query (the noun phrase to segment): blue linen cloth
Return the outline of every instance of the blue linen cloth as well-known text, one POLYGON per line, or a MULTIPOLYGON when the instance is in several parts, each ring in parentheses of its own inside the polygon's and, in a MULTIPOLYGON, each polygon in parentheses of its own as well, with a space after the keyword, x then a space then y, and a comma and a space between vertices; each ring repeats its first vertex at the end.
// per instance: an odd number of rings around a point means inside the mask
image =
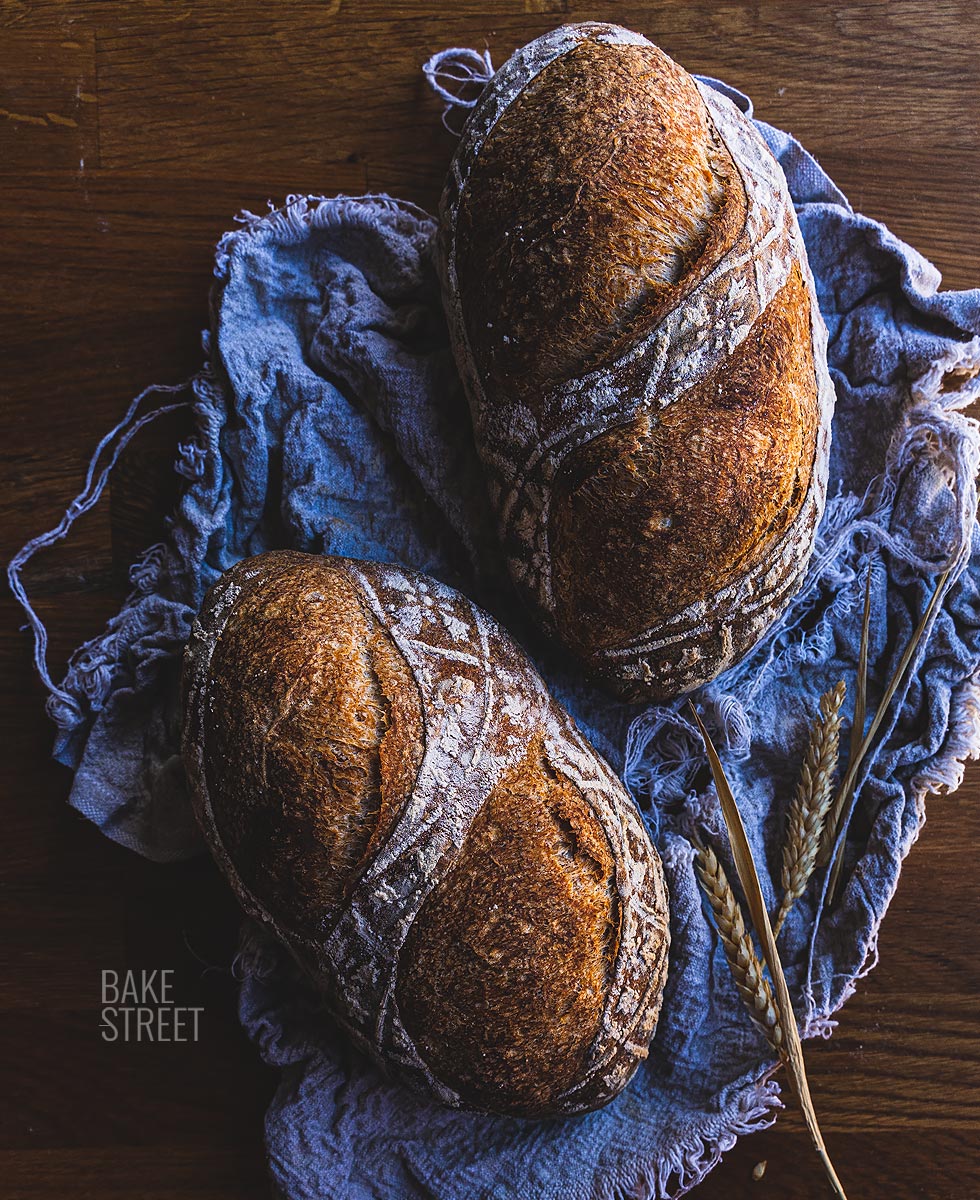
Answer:
MULTIPOLYGON (((178 754, 178 671, 190 623, 207 587, 240 557, 279 546, 397 562, 459 586, 495 613, 522 640, 556 693, 629 785, 663 857, 671 895, 673 941, 667 995, 651 1055, 622 1095, 603 1110, 570 1120, 538 1123, 451 1111, 426 1102, 384 1078, 320 1017, 315 997, 271 938, 248 923, 239 957, 241 1019, 265 1060, 282 1071, 265 1126, 271 1175, 289 1199, 580 1200, 675 1195, 698 1182, 740 1135, 771 1123, 780 1100, 771 1055, 739 1001, 692 870, 691 833, 706 833, 729 860, 699 738, 680 705, 627 707, 595 691, 525 624, 501 569, 464 402, 450 354, 432 261, 434 220, 415 206, 387 197, 293 198, 264 217, 246 213, 218 245, 207 365, 193 381, 195 432, 176 462, 187 483, 165 539, 132 569, 133 592, 105 632, 79 649, 48 705, 60 732, 55 755, 76 772, 70 802, 112 838, 155 860, 175 860, 200 851, 178 754)), ((833 1014, 873 962, 878 928, 924 816, 925 794, 954 788, 980 744, 980 543, 975 519, 980 430, 960 411, 980 393, 980 291, 941 293, 936 269, 879 223, 857 214, 812 157, 789 134, 757 122, 787 176, 814 272, 837 396, 829 501, 806 582, 787 612, 747 659, 696 695, 733 781, 771 909, 776 906, 785 815, 819 696, 839 680, 855 681, 866 568, 872 576, 871 707, 879 697, 945 567, 954 567, 938 610, 863 772, 847 839, 843 902, 823 912, 819 880, 794 909, 780 944, 804 1035, 830 1035, 833 1014)), ((94 502, 121 447, 143 422, 139 399, 100 448, 109 465, 91 469, 85 490, 57 530, 29 544, 11 567, 11 582, 26 606, 19 570, 34 549, 63 535, 75 513, 94 502)), ((45 679, 43 627, 31 613, 45 679)), ((710 81, 752 115, 747 97, 710 81)))

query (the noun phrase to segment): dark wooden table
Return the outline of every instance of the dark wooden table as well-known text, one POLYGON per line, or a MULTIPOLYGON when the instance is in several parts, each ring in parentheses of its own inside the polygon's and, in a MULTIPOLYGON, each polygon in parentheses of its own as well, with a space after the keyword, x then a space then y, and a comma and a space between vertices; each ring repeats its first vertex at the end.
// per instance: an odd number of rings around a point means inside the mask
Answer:
MULTIPOLYGON (((759 116, 798 134, 861 209, 882 220, 938 264, 950 289, 980 284, 979 12, 974 0, 847 4, 810 2, 580 5, 553 0, 458 1, 451 6, 340 0, 285 4, 164 0, 3 0, 0 4, 0 218, 2 556, 6 561, 27 536, 53 525, 76 490, 94 445, 146 383, 182 380, 198 366, 214 242, 241 208, 259 209, 291 192, 388 191, 433 208, 452 149, 419 68, 430 52, 448 45, 489 46, 498 65, 517 46, 565 19, 612 18, 650 35, 689 69, 720 76, 752 94, 759 116)), ((18 610, 5 595, 0 633, 3 716, 2 978, 0 982, 0 1196, 73 1200, 88 1196, 246 1198, 266 1196, 261 1115, 275 1083, 237 1027, 230 965, 237 909, 208 862, 156 867, 109 842, 65 804, 70 776, 48 758, 52 738, 18 610), (100 971, 172 968, 179 1002, 204 1007, 197 1043, 105 1043, 99 1033, 100 971)), ((956 796, 932 800, 928 826, 909 861, 880 940, 881 963, 846 1008, 833 1041, 807 1047, 815 1102, 840 1173, 853 1199, 980 1196, 980 1068, 978 1064, 977 872, 972 857, 980 831, 980 771, 972 768, 956 796)), ((128 451, 109 497, 62 546, 37 558, 28 575, 40 612, 53 631, 52 659, 59 672, 70 649, 99 630, 126 590, 126 566, 156 534, 172 490, 170 466, 182 423, 174 417, 128 451)), ((788 1111, 771 1131, 743 1140, 696 1193, 703 1198, 826 1196, 798 1116, 788 1111), (763 1182, 751 1182, 752 1166, 769 1161, 763 1182)))

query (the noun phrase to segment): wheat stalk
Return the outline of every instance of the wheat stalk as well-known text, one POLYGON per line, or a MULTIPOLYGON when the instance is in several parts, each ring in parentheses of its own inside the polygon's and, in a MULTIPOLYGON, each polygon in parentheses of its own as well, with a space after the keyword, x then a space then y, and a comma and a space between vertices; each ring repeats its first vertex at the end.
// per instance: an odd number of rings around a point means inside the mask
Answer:
POLYGON ((695 861, 696 870, 712 909, 733 979, 753 1018, 777 1054, 782 1056, 784 1038, 779 1014, 770 985, 746 929, 743 913, 720 862, 710 846, 698 845, 695 861))
POLYGON ((719 756, 697 711, 691 703, 690 710, 704 742, 721 809, 728 832, 732 855, 764 961, 769 971, 781 1037, 779 1053, 797 1097, 813 1145, 838 1200, 848 1200, 828 1154, 819 1126, 806 1074, 802 1045, 784 972, 779 956, 759 878, 743 821, 719 756))
MULTIPOLYGON (((840 787, 831 818, 834 822, 834 830, 828 829, 828 845, 837 847, 828 878, 826 901, 828 905, 832 903, 840 886, 845 847, 846 827, 858 774, 873 744, 879 729, 920 643, 933 618, 953 569, 946 569, 940 577, 912 637, 890 679, 869 728, 852 757, 840 787)), ((862 642, 867 643, 867 629, 869 622, 869 601, 866 600, 862 642)))
POLYGON ((828 813, 834 801, 833 783, 837 767, 842 706, 846 690, 843 680, 833 689, 822 696, 820 702, 820 715, 813 723, 806 755, 788 817, 787 836, 783 851, 782 882, 783 896, 774 926, 774 936, 778 936, 784 922, 793 905, 803 893, 817 863, 828 813))

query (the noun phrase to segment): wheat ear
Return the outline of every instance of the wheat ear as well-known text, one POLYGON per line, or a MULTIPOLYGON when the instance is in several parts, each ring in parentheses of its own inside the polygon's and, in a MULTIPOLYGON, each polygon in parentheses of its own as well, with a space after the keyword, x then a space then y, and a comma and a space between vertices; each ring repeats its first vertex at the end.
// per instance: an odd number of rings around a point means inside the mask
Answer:
POLYGON ((843 681, 822 696, 820 702, 820 715, 812 725, 808 747, 789 814, 781 877, 783 896, 774 926, 774 936, 778 936, 784 922, 793 905, 802 894, 815 868, 820 853, 826 820, 834 799, 833 783, 837 768, 842 706, 846 689, 843 681))
POLYGON ((779 1013, 771 987, 746 929, 743 913, 720 862, 710 846, 698 845, 694 865, 712 909, 733 979, 753 1019, 778 1055, 783 1056, 783 1033, 779 1013))

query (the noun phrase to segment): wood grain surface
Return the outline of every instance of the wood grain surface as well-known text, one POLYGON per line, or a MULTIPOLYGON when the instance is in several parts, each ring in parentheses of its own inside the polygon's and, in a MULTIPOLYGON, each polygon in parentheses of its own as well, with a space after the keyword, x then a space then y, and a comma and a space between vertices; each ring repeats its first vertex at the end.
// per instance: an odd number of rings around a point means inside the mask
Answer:
MULTIPOLYGON (((628 3, 593 6, 552 0, 459 1, 449 6, 345 0, 281 4, 218 0, 0 0, 0 364, 0 552, 5 562, 28 536, 53 525, 77 490, 92 448, 144 385, 185 379, 199 364, 214 243, 240 208, 258 210, 291 192, 388 191, 434 208, 453 145, 419 69, 429 53, 449 45, 489 47, 498 66, 515 47, 566 19, 611 18, 646 33, 691 70, 723 77, 753 95, 758 116, 798 134, 858 206, 937 262, 950 289, 980 284, 980 96, 977 79, 980 14, 975 0, 843 3, 628 3)), ((157 867, 114 845, 65 804, 70 776, 49 758, 52 736, 19 611, 5 594, 0 634, 3 703, 0 1024, 0 1196, 52 1200, 114 1197, 246 1199, 267 1196, 261 1119, 275 1082, 237 1026, 232 975, 238 910, 208 861, 157 867), (179 1003, 204 1007, 197 1043, 105 1043, 99 1035, 100 971, 172 968, 179 1003)), ((845 1009, 833 1040, 807 1046, 814 1098, 832 1154, 852 1199, 980 1196, 980 1070, 975 849, 980 831, 980 768, 972 768, 955 797, 935 798, 880 937, 880 964, 845 1009)), ((127 453, 108 499, 62 545, 33 562, 28 581, 51 631, 56 674, 72 648, 98 630, 126 592, 127 565, 156 535, 174 492, 171 465, 183 422, 174 416, 149 429, 127 453)), ((827 1195, 798 1117, 788 1110, 770 1131, 742 1140, 695 1194, 703 1200, 767 1196, 807 1200, 827 1195), (764 1159, 767 1173, 754 1183, 751 1168, 764 1159)))

